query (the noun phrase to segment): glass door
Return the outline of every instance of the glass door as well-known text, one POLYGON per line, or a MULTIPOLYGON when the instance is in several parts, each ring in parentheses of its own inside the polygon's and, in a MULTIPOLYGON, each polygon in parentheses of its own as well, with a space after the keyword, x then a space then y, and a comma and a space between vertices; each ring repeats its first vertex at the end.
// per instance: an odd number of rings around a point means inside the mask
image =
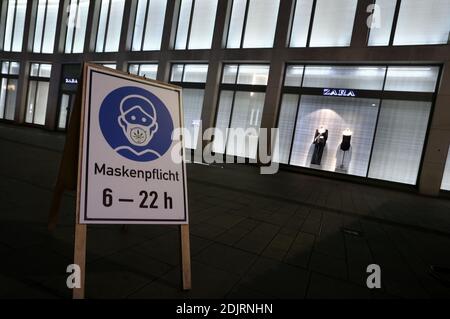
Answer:
POLYGON ((74 94, 68 93, 62 93, 60 100, 59 114, 58 123, 58 129, 61 130, 66 130, 70 116, 71 111, 73 107, 73 102, 75 97, 74 94))

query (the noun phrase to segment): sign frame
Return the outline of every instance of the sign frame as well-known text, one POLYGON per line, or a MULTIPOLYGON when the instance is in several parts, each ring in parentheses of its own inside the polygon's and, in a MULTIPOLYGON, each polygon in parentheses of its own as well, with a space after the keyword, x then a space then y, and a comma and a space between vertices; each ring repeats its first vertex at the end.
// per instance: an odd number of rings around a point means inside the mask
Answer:
MULTIPOLYGON (((83 162, 83 146, 86 105, 85 106, 86 96, 87 71, 89 68, 104 71, 109 74, 114 73, 118 76, 145 84, 151 83, 151 85, 178 91, 180 122, 181 127, 183 127, 183 111, 181 95, 181 87, 154 80, 144 78, 90 63, 83 63, 81 81, 78 88, 73 111, 69 121, 65 145, 54 190, 48 221, 48 227, 51 232, 56 227, 58 219, 60 203, 65 190, 76 190, 75 238, 74 239, 74 264, 79 266, 80 272, 80 286, 73 288, 73 299, 83 299, 85 296, 85 278, 86 258, 87 224, 81 224, 80 219, 81 203, 80 198, 81 174, 83 162)), ((181 278, 183 290, 190 290, 192 285, 191 274, 190 239, 188 212, 187 181, 185 177, 186 171, 185 152, 182 146, 181 153, 183 177, 183 186, 185 210, 185 223, 169 223, 179 225, 180 235, 181 278)), ((182 136, 179 143, 183 143, 182 136)), ((170 224, 168 223, 154 223, 157 224, 170 224)))
MULTIPOLYGON (((80 213, 79 217, 80 223, 93 224, 101 223, 110 224, 118 224, 122 223, 137 224, 172 224, 179 225, 188 223, 188 201, 185 159, 184 160, 185 152, 182 146, 180 150, 181 152, 181 176, 183 188, 183 218, 178 219, 150 218, 145 219, 127 218, 97 218, 88 216, 88 184, 89 186, 90 148, 91 116, 92 90, 93 72, 129 81, 131 81, 172 91, 176 93, 179 106, 178 113, 180 128, 184 127, 183 119, 182 92, 180 87, 152 80, 146 80, 140 77, 130 75, 97 65, 85 64, 85 68, 82 73, 86 73, 83 83, 83 88, 81 113, 79 160, 78 175, 82 177, 78 184, 78 196, 83 196, 83 207, 80 207, 80 213), (89 103, 89 110, 85 105, 89 103)), ((180 146, 183 142, 183 136, 180 136, 180 146)), ((173 145, 167 150, 168 154, 172 149, 173 145)))

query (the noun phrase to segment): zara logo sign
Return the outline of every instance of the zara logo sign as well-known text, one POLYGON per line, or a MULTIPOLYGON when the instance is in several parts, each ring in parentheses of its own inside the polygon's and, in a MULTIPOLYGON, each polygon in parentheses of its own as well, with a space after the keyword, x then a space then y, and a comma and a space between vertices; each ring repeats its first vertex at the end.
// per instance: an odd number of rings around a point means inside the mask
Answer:
POLYGON ((344 89, 325 88, 323 90, 323 95, 325 96, 329 96, 348 97, 356 97, 356 94, 354 90, 344 89))

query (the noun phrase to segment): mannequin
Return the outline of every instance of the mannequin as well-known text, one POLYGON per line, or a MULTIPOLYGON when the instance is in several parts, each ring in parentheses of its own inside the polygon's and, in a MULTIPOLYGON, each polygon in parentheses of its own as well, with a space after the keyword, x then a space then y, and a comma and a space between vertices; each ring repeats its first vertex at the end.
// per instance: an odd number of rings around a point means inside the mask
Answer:
POLYGON ((340 167, 341 169, 344 168, 344 164, 345 154, 350 148, 351 147, 351 143, 352 131, 348 128, 346 128, 343 132, 342 141, 340 147, 343 152, 344 152, 343 154, 342 161, 340 167))
POLYGON ((313 155, 311 160, 311 164, 320 165, 321 165, 321 160, 328 136, 328 130, 324 127, 322 126, 318 129, 316 129, 315 135, 313 143, 315 145, 313 155))

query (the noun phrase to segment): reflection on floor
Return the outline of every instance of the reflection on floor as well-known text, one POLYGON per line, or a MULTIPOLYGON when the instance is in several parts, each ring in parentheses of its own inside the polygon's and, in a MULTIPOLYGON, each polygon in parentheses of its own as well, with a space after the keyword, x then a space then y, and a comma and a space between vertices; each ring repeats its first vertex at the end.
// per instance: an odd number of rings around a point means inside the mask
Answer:
MULTIPOLYGON (((91 226, 88 231, 87 298, 186 298, 190 297, 223 298, 258 297, 265 298, 343 298, 450 297, 450 290, 426 273, 430 264, 450 266, 450 201, 435 199, 389 190, 285 172, 274 175, 258 175, 258 168, 247 166, 209 166, 189 164, 188 170, 193 270, 193 289, 189 292, 180 292, 178 241, 177 226, 131 226, 124 232, 120 226, 91 226), (371 290, 366 287, 366 267, 373 263, 380 264, 382 273, 382 289, 371 290)), ((63 142, 65 135, 26 128, 0 125, 0 252, 0 297, 45 298, 70 298, 70 291, 65 287, 67 265, 71 263, 73 247, 74 194, 68 194, 64 197, 61 221, 53 234, 46 230, 46 218, 63 142)))

